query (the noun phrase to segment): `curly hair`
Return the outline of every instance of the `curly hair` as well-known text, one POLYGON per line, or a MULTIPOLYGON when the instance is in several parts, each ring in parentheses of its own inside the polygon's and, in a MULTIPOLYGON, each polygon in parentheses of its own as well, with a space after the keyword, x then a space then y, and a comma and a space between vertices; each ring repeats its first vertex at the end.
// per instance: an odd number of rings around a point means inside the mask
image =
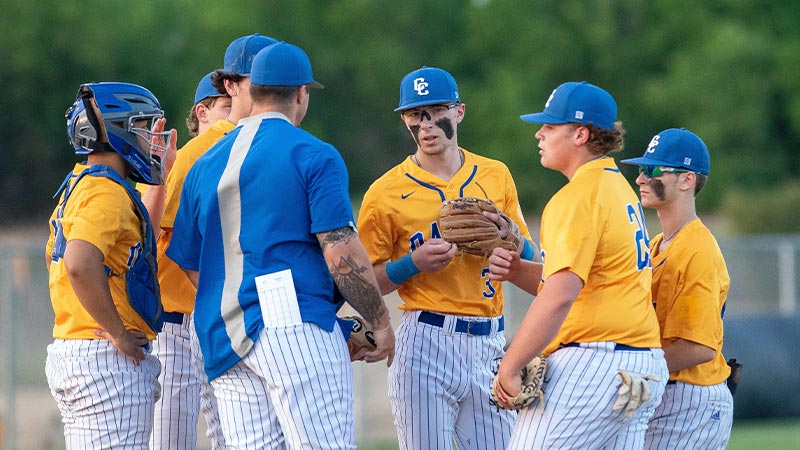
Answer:
POLYGON ((625 130, 621 121, 616 121, 612 129, 610 130, 598 127, 590 123, 585 125, 575 123, 572 125, 576 128, 582 126, 586 127, 589 131, 589 139, 587 145, 591 153, 595 155, 606 155, 612 153, 621 151, 624 146, 624 138, 625 130))

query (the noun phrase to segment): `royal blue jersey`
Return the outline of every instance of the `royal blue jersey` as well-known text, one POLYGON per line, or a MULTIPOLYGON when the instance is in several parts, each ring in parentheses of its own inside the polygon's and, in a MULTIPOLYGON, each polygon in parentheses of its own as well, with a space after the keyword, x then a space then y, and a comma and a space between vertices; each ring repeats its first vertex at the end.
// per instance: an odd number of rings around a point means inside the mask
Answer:
POLYGON ((348 191, 348 175, 343 159, 335 148, 291 124, 281 113, 264 113, 240 121, 239 126, 222 139, 194 164, 186 177, 167 255, 181 267, 200 272, 195 309, 195 321, 209 379, 214 379, 236 364, 251 348, 264 324, 255 281, 255 277, 291 269, 302 322, 312 322, 329 331, 333 331, 337 306, 334 296, 334 284, 315 234, 353 225, 353 213, 348 191))

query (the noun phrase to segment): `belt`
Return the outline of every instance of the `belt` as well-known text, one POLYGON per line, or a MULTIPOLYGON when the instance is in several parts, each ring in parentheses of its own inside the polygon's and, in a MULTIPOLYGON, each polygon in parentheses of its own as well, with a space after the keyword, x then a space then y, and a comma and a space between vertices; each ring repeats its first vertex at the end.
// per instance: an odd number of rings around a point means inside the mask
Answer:
POLYGON ((669 380, 667 383, 667 385, 673 385, 677 384, 677 380, 669 380))
MULTIPOLYGON (((644 347, 636 347, 630 346, 623 344, 616 343, 614 346, 614 351, 650 351, 652 348, 644 347)), ((571 343, 563 344, 562 347, 582 347, 581 343, 573 342, 571 343)))
MULTIPOLYGON (((474 321, 458 318, 456 321, 455 331, 471 335, 484 336, 491 334, 492 330, 492 320, 478 320, 474 321)), ((445 315, 426 311, 421 311, 417 321, 438 327, 443 328, 445 321, 445 315)), ((504 318, 500 315, 497 332, 504 331, 504 318)))
POLYGON ((164 322, 176 324, 182 324, 184 320, 185 314, 177 312, 162 312, 161 316, 164 322))

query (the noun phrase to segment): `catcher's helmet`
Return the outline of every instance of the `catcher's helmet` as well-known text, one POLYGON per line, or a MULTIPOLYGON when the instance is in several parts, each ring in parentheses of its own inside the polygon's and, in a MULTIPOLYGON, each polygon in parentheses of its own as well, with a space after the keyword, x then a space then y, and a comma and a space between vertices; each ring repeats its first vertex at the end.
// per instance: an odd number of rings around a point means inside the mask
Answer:
POLYGON ((66 113, 67 128, 69 139, 77 154, 87 154, 98 151, 114 151, 121 155, 134 169, 130 176, 133 181, 156 185, 164 183, 162 159, 169 144, 170 132, 155 133, 151 131, 155 121, 164 116, 157 99, 149 90, 135 84, 116 82, 85 83, 79 88, 76 100, 66 113), (152 144, 156 135, 160 137, 160 144, 152 144))
POLYGON ((393 109, 396 112, 427 105, 451 103, 460 103, 460 98, 456 81, 450 73, 442 69, 424 66, 419 69, 408 73, 402 80, 400 86, 400 100, 398 108, 393 109))

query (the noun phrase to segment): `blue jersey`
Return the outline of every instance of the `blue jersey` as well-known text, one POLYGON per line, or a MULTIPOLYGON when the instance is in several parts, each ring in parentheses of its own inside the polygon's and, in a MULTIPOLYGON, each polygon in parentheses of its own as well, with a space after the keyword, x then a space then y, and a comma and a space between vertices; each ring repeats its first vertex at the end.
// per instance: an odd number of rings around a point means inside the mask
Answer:
POLYGON ((337 301, 334 297, 334 284, 315 234, 353 225, 353 213, 348 191, 348 176, 344 162, 336 149, 290 123, 281 113, 264 113, 240 121, 240 125, 199 158, 187 175, 174 225, 174 233, 167 255, 183 268, 198 271, 200 275, 195 308, 195 321, 209 379, 214 379, 232 367, 248 353, 264 324, 255 277, 291 269, 302 322, 313 322, 329 332, 334 328, 337 301))

